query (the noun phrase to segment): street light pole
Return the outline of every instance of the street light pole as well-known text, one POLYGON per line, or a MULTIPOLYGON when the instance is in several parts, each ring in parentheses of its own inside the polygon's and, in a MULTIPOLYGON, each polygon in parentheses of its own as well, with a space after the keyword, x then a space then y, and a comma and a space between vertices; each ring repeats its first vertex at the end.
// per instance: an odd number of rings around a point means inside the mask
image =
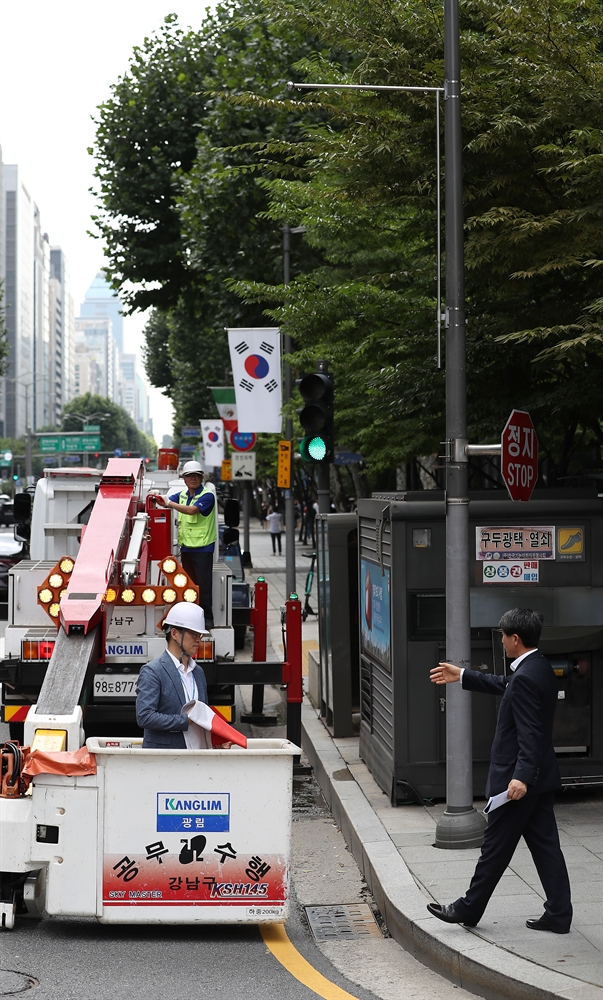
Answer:
MULTIPOLYGON (((285 544, 286 566, 286 592, 287 596, 296 591, 295 536, 295 524, 293 478, 293 460, 291 466, 291 479, 290 486, 285 495, 285 544)), ((290 403, 292 396, 292 376, 291 367, 287 359, 292 351, 291 336, 285 333, 284 339, 285 369, 285 401, 286 405, 290 403)), ((290 240, 291 228, 286 225, 282 227, 283 237, 283 281, 285 288, 290 284, 290 240)), ((285 439, 291 442, 291 457, 293 457, 293 421, 288 412, 285 424, 285 439)), ((295 232, 302 231, 302 227, 296 227, 295 232)))
MULTIPOLYGON (((466 334, 465 319, 460 54, 458 0, 444 0, 445 134, 446 354, 446 659, 460 667, 471 668, 471 656, 469 562, 469 544, 466 379, 466 334)), ((480 846, 486 821, 473 807, 471 694, 458 684, 448 686, 446 694, 446 809, 436 826, 436 846, 444 848, 467 848, 480 846)))

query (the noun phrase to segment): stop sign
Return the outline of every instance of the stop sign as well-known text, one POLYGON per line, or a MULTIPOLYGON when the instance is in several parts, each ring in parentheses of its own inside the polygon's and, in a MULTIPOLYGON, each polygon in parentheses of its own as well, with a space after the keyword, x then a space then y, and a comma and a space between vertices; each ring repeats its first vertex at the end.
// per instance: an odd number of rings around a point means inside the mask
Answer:
POLYGON ((515 501, 528 501, 535 486, 538 476, 538 442, 531 416, 526 411, 513 410, 505 426, 501 436, 501 471, 511 499, 515 501))

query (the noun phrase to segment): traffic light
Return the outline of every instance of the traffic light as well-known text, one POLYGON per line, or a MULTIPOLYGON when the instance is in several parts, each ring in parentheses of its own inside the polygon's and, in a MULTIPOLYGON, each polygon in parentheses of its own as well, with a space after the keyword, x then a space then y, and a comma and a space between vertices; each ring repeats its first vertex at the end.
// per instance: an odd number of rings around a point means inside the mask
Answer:
POLYGON ((305 461, 318 462, 332 462, 334 457, 334 377, 328 373, 318 372, 305 375, 297 382, 304 404, 303 408, 297 411, 305 435, 300 445, 300 454, 305 461))

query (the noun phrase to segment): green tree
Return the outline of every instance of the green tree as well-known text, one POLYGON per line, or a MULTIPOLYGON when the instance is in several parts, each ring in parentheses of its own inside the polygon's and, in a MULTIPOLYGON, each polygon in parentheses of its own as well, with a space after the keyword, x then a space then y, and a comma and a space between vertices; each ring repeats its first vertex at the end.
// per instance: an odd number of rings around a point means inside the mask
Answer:
POLYGON ((277 99, 284 95, 293 64, 314 46, 296 32, 265 19, 261 0, 227 0, 208 14, 200 30, 184 32, 170 14, 160 31, 135 50, 128 72, 113 86, 111 98, 100 107, 94 150, 100 210, 94 221, 106 247, 111 279, 130 309, 154 308, 146 329, 146 371, 153 385, 163 388, 173 401, 176 413, 175 430, 214 410, 209 384, 222 384, 231 370, 224 327, 265 324, 261 304, 246 305, 224 282, 225 275, 278 282, 282 272, 281 225, 263 217, 268 197, 256 179, 254 154, 231 151, 234 146, 280 134, 293 137, 299 126, 277 99), (269 107, 241 108, 221 95, 238 95, 251 88, 271 99, 269 107), (233 164, 250 168, 235 175, 228 168, 233 164))
MULTIPOLYGON (((602 61, 600 4, 548 0, 525 0, 511 7, 496 0, 469 0, 461 5, 461 36, 468 321, 469 429, 472 440, 496 439, 512 406, 530 409, 537 424, 549 482, 560 481, 598 458, 603 410, 600 338, 602 233, 599 195, 602 61)), ((435 450, 444 433, 444 380, 435 367, 434 279, 435 207, 434 106, 428 94, 362 95, 347 92, 311 96, 322 103, 323 123, 306 126, 303 144, 267 142, 258 157, 271 168, 302 153, 306 157, 304 178, 287 173, 265 182, 271 196, 269 215, 307 226, 306 238, 324 258, 319 268, 293 282, 287 290, 241 281, 235 288, 249 301, 272 301, 269 315, 303 347, 297 360, 306 366, 317 355, 329 359, 337 377, 339 442, 361 450, 375 468, 397 465, 415 455, 435 450)), ((352 74, 338 73, 332 64, 316 58, 305 65, 308 80, 439 85, 444 77, 441 3, 372 3, 338 0, 286 3, 268 0, 268 13, 289 26, 357 54, 359 63, 352 74)))

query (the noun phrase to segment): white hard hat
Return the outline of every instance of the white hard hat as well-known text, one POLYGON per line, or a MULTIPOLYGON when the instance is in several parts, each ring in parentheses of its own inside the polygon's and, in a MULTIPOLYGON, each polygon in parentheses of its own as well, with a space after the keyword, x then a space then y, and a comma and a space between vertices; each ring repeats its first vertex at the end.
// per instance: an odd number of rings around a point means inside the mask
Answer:
POLYGON ((167 615, 163 620, 163 626, 178 627, 190 630, 195 632, 208 634, 205 625, 205 617, 203 609, 199 605, 188 602, 180 602, 171 607, 167 615))
POLYGON ((204 473, 201 464, 197 461, 192 460, 185 463, 182 469, 181 475, 186 475, 195 473, 200 474, 204 473))

